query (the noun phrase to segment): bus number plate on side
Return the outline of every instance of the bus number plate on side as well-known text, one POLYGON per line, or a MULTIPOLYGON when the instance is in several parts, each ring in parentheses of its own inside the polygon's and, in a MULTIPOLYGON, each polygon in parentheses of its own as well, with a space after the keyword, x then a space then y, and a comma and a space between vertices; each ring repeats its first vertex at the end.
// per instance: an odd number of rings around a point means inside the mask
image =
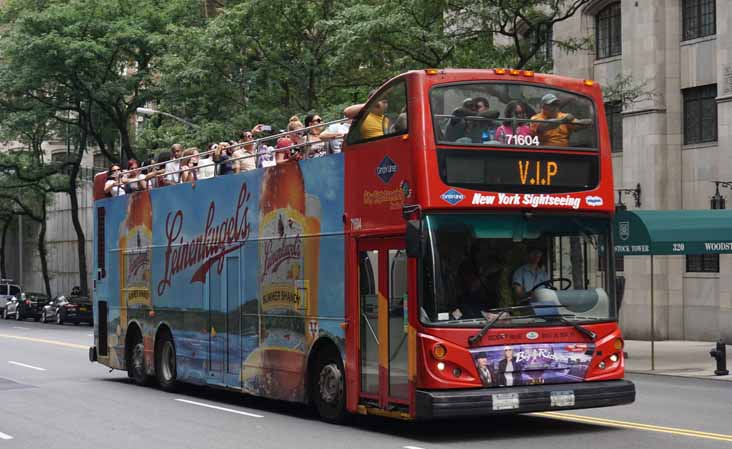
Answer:
POLYGON ((493 410, 504 410, 515 409, 519 408, 519 397, 518 393, 508 393, 504 394, 492 394, 492 404, 493 410))
POLYGON ((567 407, 575 405, 575 397, 573 391, 552 391, 550 395, 551 407, 567 407))

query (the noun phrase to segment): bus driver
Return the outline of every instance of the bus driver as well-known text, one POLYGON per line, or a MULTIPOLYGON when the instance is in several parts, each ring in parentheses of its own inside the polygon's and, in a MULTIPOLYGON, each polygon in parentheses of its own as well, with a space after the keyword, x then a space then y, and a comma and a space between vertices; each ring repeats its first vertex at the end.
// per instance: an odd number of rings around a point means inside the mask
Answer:
POLYGON ((536 286, 546 282, 549 278, 544 268, 540 266, 542 255, 542 251, 538 249, 532 249, 528 254, 527 263, 516 270, 513 275, 512 281, 514 293, 520 298, 530 292, 536 286))

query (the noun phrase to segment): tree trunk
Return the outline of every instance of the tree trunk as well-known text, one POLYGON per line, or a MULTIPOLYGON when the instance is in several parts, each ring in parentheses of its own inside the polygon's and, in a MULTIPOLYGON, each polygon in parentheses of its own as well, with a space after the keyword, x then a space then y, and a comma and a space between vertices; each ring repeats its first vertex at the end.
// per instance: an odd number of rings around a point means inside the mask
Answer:
POLYGON ((86 244, 85 235, 79 219, 79 205, 77 191, 77 178, 80 168, 82 157, 86 149, 86 142, 88 135, 86 124, 81 115, 80 117, 80 136, 79 147, 77 150, 77 158, 70 167, 68 191, 67 192, 70 198, 72 222, 77 236, 77 250, 79 269, 79 285, 82 296, 89 296, 89 292, 87 280, 87 275, 88 271, 86 259, 86 244))
POLYGON ((0 241, 0 277, 4 279, 7 278, 6 267, 6 259, 5 255, 6 241, 7 233, 11 224, 12 220, 7 220, 3 222, 2 235, 0 241))
POLYGON ((49 298, 52 298, 50 283, 50 278, 48 270, 47 255, 46 243, 45 240, 47 223, 46 208, 46 202, 45 197, 42 206, 42 220, 40 220, 40 229, 38 237, 38 249, 41 263, 42 273, 46 293, 49 298))
POLYGON ((118 124, 118 128, 120 132, 121 146, 121 150, 120 155, 121 159, 120 163, 126 168, 129 160, 136 157, 135 156, 129 135, 129 125, 126 121, 122 124, 118 124))

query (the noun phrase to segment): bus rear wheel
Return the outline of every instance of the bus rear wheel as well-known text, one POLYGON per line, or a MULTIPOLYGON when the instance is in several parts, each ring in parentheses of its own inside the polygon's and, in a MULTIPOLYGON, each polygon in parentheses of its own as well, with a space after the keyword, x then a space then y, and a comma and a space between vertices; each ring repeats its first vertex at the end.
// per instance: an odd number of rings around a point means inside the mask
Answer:
POLYGON ((156 345, 156 377, 161 388, 166 391, 174 391, 177 385, 177 376, 176 353, 172 337, 166 332, 161 335, 156 345))
POLYGON ((151 384, 151 376, 147 375, 145 368, 144 357, 144 346, 141 336, 132 341, 132 343, 128 346, 127 363, 128 377, 132 378, 135 383, 141 386, 145 386, 151 384))
POLYGON ((310 391, 315 408, 321 418, 325 421, 333 423, 341 423, 345 421, 348 415, 345 406, 345 373, 342 362, 339 355, 330 353, 330 351, 320 355, 315 366, 316 368, 313 373, 310 391))

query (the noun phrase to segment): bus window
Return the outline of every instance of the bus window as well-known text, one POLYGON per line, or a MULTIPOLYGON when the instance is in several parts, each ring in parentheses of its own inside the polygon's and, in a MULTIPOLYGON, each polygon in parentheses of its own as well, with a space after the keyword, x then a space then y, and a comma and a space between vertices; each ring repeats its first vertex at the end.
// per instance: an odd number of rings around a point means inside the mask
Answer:
POLYGON ((567 147, 597 149, 596 115, 592 101, 588 98, 577 94, 537 85, 499 82, 483 82, 467 84, 440 86, 431 90, 430 98, 436 142, 454 145, 482 145, 516 147, 567 147))
POLYGON ((357 121, 351 128, 347 139, 349 144, 353 144, 380 138, 406 133, 408 129, 407 101, 406 82, 399 81, 373 98, 366 104, 357 121))

